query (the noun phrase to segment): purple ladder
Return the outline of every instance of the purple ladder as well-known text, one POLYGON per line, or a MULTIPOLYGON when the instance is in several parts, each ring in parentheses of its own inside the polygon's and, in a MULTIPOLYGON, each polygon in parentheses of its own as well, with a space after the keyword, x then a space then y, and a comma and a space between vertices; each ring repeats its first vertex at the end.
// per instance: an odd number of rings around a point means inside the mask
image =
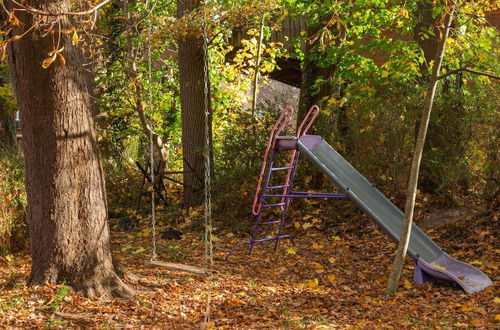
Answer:
POLYGON ((274 246, 275 251, 278 247, 280 239, 290 239, 293 245, 293 236, 282 234, 286 213, 292 198, 347 198, 345 194, 293 191, 292 189, 300 153, 297 149, 297 140, 301 135, 305 135, 318 115, 319 109, 317 106, 313 106, 304 118, 297 132, 297 137, 283 136, 278 135, 290 121, 293 114, 293 110, 290 106, 286 108, 278 119, 273 128, 270 135, 261 170, 253 204, 252 211, 256 218, 251 238, 249 241, 239 242, 227 253, 225 259, 227 260, 236 249, 242 245, 249 244, 249 253, 251 253, 255 244, 260 242, 275 241, 274 246), (281 151, 291 151, 289 166, 279 167, 274 167, 276 154, 281 151), (277 207, 281 208, 281 213, 278 220, 267 221, 263 222, 263 209, 277 207), (273 172, 288 170, 285 183, 280 185, 269 186, 273 172), (276 233, 273 237, 258 238, 259 229, 261 225, 273 225, 277 225, 276 233), (262 182, 265 173, 265 182, 261 193, 262 182), (270 200, 279 199, 279 202, 273 202, 265 203, 270 200), (275 193, 273 191, 283 189, 282 193, 275 193), (301 130, 306 125, 304 131, 301 130))

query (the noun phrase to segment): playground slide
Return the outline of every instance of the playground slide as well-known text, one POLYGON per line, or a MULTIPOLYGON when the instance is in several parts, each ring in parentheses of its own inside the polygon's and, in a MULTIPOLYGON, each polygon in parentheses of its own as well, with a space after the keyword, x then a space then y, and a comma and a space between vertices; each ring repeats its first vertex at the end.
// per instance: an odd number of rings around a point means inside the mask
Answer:
MULTIPOLYGON (((322 137, 313 135, 304 135, 298 139, 298 148, 303 155, 305 155, 341 189, 348 195, 349 199, 368 215, 393 239, 398 241, 402 230, 403 220, 403 213, 368 181, 335 150, 324 141, 322 137)), ((408 253, 415 261, 415 268, 414 279, 418 284, 427 281, 431 281, 435 278, 454 281, 460 285, 467 293, 480 291, 492 284, 491 280, 481 271, 473 266, 454 259, 448 255, 418 227, 413 225, 408 249, 408 253)))

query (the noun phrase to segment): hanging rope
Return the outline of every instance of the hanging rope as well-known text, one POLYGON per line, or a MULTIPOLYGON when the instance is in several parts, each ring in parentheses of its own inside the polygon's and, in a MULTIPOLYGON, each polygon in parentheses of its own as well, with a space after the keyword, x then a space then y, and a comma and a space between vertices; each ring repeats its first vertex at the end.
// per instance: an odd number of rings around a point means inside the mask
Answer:
MULTIPOLYGON (((156 224, 155 201, 155 176, 154 147, 154 137, 153 133, 154 123, 151 116, 150 125, 149 139, 150 145, 150 159, 151 181, 151 213, 152 235, 152 251, 150 259, 151 261, 155 260, 157 256, 156 251, 156 224)), ((152 110, 154 105, 153 98, 152 84, 153 80, 152 73, 152 57, 151 53, 152 31, 153 27, 151 18, 149 18, 148 23, 147 45, 148 77, 148 107, 150 111, 152 110)), ((149 6, 149 0, 146 4, 146 10, 149 6)))
POLYGON ((214 280, 213 275, 214 266, 212 232, 212 217, 211 194, 211 170, 210 147, 210 105, 209 107, 210 98, 208 69, 209 63, 208 47, 207 16, 207 4, 209 0, 205 0, 203 3, 203 20, 202 25, 204 65, 204 108, 205 116, 204 120, 205 148, 205 175, 204 186, 205 190, 204 201, 205 210, 204 214, 205 236, 204 234, 205 252, 205 268, 208 272, 209 277, 208 280, 207 297, 204 320, 205 324, 210 323, 211 309, 211 302, 213 283, 214 280))

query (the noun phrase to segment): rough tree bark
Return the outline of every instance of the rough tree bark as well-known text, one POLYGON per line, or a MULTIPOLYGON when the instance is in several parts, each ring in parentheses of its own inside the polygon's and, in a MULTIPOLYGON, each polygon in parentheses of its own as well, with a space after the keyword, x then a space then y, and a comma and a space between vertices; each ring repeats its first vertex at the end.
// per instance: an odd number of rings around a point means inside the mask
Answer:
POLYGON ((397 289, 403 266, 410 238, 418 181, 420 165, 430 118, 441 66, 443 57, 445 53, 446 43, 453 18, 454 10, 453 6, 445 18, 445 27, 441 41, 437 52, 427 92, 418 134, 414 150, 408 184, 403 227, 398 246, 385 292, 387 294, 393 294, 397 289))
MULTIPOLYGON (((28 201, 27 220, 29 228, 32 263, 32 269, 28 281, 28 285, 39 285, 64 281, 87 296, 129 297, 134 293, 117 275, 113 266, 107 218, 107 209, 104 178, 99 156, 91 104, 83 64, 85 60, 80 49, 72 45, 70 36, 62 33, 59 47, 64 47, 63 55, 66 59, 66 67, 61 67, 59 59, 46 70, 41 65, 48 53, 54 49, 51 35, 43 36, 43 31, 36 29, 18 41, 8 45, 9 66, 16 98, 21 112, 27 196, 28 201)), ((56 12, 70 11, 70 0, 34 0, 29 2, 30 6, 56 12)), ((36 19, 49 24, 54 17, 34 17, 26 12, 17 12, 17 16, 24 24, 24 29, 29 28, 36 19)), ((63 20, 60 28, 66 28, 63 20)))
MULTIPOLYGON (((204 191, 203 182, 199 179, 204 177, 204 160, 203 153, 205 144, 204 129, 205 108, 204 85, 204 80, 209 78, 205 77, 204 68, 204 58, 203 37, 189 33, 178 40, 178 55, 180 78, 180 94, 181 104, 183 157, 195 171, 191 171, 190 167, 184 164, 184 202, 186 206, 200 205, 203 201, 204 191)), ((197 0, 177 0, 177 13, 178 17, 182 17, 199 7, 201 1, 197 0)))

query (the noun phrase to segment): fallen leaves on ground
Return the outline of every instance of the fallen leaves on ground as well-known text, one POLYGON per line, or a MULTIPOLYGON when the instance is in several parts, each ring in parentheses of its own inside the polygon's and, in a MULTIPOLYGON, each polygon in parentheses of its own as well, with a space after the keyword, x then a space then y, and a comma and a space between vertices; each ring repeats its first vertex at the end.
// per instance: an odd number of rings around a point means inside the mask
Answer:
MULTIPOLYGON (((305 230, 290 220, 285 230, 296 235, 294 247, 287 239, 282 241, 275 253, 272 243, 256 244, 251 256, 244 247, 239 248, 226 263, 224 256, 236 241, 247 240, 248 236, 224 232, 217 234, 218 239, 215 243, 215 274, 212 287, 211 321, 203 323, 209 285, 207 277, 144 266, 150 252, 150 234, 138 236, 138 232, 149 233, 144 227, 135 232, 113 232, 113 245, 115 253, 133 276, 127 276, 126 280, 138 293, 134 300, 115 299, 110 301, 84 298, 63 285, 48 285, 41 287, 26 287, 25 282, 30 270, 29 257, 25 255, 4 256, 0 260, 0 324, 6 327, 53 328, 101 327, 115 328, 132 327, 181 329, 212 328, 242 329, 249 328, 305 328, 316 329, 339 328, 376 328, 380 327, 407 328, 493 328, 500 320, 500 301, 498 289, 498 213, 490 221, 476 225, 472 223, 465 229, 472 233, 489 231, 490 235, 479 236, 471 235, 457 239, 453 230, 438 228, 433 231, 440 234, 437 243, 459 260, 475 264, 492 278, 494 285, 479 293, 468 295, 453 283, 443 282, 414 284, 412 280, 413 267, 409 259, 402 277, 400 289, 395 295, 387 296, 383 293, 394 247, 364 216, 358 215, 356 221, 348 219, 335 225, 334 233, 309 227, 305 230)), ((179 241, 159 240, 158 245, 159 260, 202 266, 204 262, 203 233, 185 233, 179 241)))

